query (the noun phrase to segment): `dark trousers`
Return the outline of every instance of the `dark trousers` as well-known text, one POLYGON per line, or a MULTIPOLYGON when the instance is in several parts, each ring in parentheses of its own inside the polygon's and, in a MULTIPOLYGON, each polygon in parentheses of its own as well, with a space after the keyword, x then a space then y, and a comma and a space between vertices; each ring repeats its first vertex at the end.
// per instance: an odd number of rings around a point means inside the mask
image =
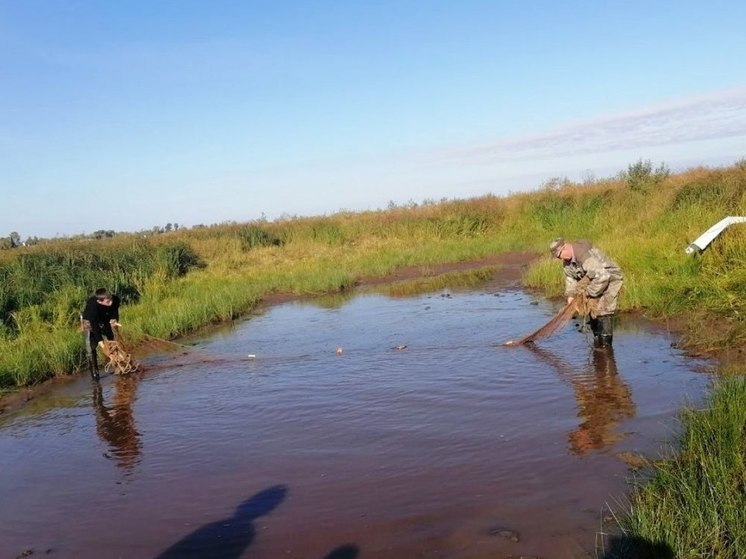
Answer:
POLYGON ((90 372, 92 376, 97 377, 99 372, 97 348, 99 343, 105 339, 114 340, 114 334, 110 323, 105 324, 92 324, 90 331, 83 331, 84 344, 88 358, 90 372))

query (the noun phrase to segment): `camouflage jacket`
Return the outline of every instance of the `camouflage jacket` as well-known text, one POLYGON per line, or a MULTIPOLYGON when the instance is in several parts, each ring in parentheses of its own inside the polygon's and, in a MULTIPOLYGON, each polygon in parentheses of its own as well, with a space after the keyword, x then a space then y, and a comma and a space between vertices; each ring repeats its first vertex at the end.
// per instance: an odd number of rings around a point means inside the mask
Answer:
POLYGON ((601 297, 612 281, 622 281, 623 277, 622 271, 616 263, 589 242, 584 240, 569 242, 573 247, 574 256, 572 260, 563 262, 563 269, 565 276, 565 296, 569 297, 578 295, 580 291, 579 281, 587 277, 589 282, 585 290, 588 296, 592 298, 601 297))

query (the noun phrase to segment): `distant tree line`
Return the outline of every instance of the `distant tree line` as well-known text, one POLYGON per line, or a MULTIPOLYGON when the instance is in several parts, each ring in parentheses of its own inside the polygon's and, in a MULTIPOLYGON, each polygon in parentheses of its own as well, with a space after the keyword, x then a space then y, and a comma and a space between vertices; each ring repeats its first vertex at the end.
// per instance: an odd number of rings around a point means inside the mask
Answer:
MULTIPOLYGON (((19 247, 28 244, 28 241, 26 243, 22 242, 19 233, 14 231, 10 233, 8 237, 4 237, 0 238, 0 249, 10 249, 19 247)), ((37 243, 38 239, 34 238, 37 243)))
MULTIPOLYGON (((0 237, 0 250, 5 250, 28 246, 31 246, 46 242, 52 241, 59 238, 47 238, 34 236, 30 236, 23 242, 19 233, 13 230, 8 236, 0 237)), ((69 240, 92 239, 98 240, 101 239, 111 238, 121 234, 133 234, 100 229, 88 234, 80 234, 62 237, 69 240)), ((164 226, 155 226, 151 229, 138 232, 134 234, 143 235, 160 234, 185 229, 178 223, 169 223, 164 226)), ((204 227, 203 225, 193 227, 195 228, 204 227)))

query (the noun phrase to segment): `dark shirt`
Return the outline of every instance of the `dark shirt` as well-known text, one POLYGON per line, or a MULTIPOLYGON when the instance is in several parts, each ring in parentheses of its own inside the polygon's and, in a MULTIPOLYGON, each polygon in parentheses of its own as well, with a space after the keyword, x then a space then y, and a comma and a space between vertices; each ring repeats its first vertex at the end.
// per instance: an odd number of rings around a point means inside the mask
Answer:
POLYGON ((89 321, 93 325, 106 325, 112 320, 119 321, 119 312, 120 300, 118 296, 113 295, 111 306, 99 304, 95 296, 90 297, 87 302, 84 310, 82 314, 82 318, 89 321))

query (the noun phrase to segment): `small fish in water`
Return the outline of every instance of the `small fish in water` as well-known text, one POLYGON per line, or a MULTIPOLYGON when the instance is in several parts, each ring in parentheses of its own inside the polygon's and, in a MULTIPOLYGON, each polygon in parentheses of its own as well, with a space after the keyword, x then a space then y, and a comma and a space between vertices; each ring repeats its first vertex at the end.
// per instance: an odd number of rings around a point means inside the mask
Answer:
POLYGON ((399 351, 401 351, 407 348, 407 345, 403 344, 398 344, 390 348, 399 351))

